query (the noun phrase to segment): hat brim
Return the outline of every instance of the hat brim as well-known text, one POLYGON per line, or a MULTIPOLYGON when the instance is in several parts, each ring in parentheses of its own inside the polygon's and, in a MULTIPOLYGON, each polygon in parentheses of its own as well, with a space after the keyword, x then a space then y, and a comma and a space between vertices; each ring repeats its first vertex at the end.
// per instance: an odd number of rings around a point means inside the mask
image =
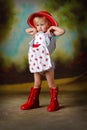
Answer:
POLYGON ((48 13, 42 12, 37 12, 35 13, 34 13, 28 17, 27 22, 29 26, 34 27, 35 27, 34 22, 33 21, 35 17, 39 16, 42 17, 40 16, 45 16, 51 23, 52 26, 58 26, 58 24, 54 18, 53 17, 53 16, 48 13))

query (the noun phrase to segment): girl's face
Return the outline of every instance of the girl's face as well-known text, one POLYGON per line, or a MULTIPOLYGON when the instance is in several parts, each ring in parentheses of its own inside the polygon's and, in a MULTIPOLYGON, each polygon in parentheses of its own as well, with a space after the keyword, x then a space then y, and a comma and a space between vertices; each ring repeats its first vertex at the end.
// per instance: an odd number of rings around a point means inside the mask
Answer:
POLYGON ((39 31, 46 32, 49 27, 50 27, 50 23, 49 22, 46 18, 42 17, 37 17, 34 19, 34 23, 37 30, 39 33, 39 31))

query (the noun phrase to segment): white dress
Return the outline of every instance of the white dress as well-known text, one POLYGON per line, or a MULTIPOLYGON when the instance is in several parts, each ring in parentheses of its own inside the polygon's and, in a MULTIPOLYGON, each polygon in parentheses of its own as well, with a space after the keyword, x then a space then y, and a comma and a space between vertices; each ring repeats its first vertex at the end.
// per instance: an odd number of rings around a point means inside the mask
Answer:
POLYGON ((45 33, 41 32, 37 32, 39 33, 35 34, 35 38, 29 43, 30 45, 28 53, 29 67, 31 73, 39 72, 43 72, 48 70, 52 68, 54 68, 54 64, 52 60, 51 59, 51 55, 55 48, 56 47, 55 40, 53 37, 53 35, 49 35, 45 33))

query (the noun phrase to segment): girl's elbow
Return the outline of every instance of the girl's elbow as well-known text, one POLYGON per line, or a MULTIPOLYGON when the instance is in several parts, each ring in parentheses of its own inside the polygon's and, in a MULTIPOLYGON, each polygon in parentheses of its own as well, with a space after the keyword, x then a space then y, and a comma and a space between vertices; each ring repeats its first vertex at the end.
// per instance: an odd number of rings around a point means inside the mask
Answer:
POLYGON ((60 36, 64 34, 66 32, 64 31, 66 30, 62 29, 59 34, 60 36))
POLYGON ((62 34, 66 33, 65 32, 65 29, 62 29, 62 34))

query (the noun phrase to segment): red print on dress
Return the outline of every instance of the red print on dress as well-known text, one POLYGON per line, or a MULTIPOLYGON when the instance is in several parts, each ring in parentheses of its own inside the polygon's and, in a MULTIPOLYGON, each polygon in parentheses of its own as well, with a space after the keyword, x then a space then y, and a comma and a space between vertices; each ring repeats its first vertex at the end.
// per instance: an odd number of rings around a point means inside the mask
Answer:
POLYGON ((30 61, 31 62, 32 62, 31 58, 30 61))
POLYGON ((39 51, 39 49, 35 49, 38 51, 39 51))
POLYGON ((39 59, 35 58, 36 61, 39 59))
POLYGON ((42 37, 38 38, 41 40, 42 40, 42 37))
POLYGON ((44 53, 44 50, 42 50, 42 53, 44 53))
POLYGON ((42 56, 38 57, 41 59, 42 59, 42 56))
POLYGON ((43 64, 44 68, 46 65, 47 64, 43 64))
POLYGON ((35 66, 35 63, 32 64, 35 66))
POLYGON ((49 53, 46 53, 46 55, 49 55, 49 53))
POLYGON ((37 66, 37 69, 39 69, 39 66, 37 66))
POLYGON ((46 58, 46 61, 48 61, 48 58, 46 58))
POLYGON ((34 69, 32 68, 31 68, 32 70, 34 69))
POLYGON ((35 50, 32 51, 35 52, 35 50))

